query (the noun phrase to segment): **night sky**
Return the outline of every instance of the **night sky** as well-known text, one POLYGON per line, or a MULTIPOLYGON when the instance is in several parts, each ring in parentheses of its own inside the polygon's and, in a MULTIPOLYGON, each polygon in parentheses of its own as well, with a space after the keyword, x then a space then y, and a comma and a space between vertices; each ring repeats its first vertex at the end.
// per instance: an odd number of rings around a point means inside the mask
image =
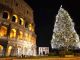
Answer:
POLYGON ((66 0, 25 0, 32 8, 34 12, 34 19, 36 27, 35 28, 37 36, 37 46, 49 46, 50 48, 50 42, 52 38, 53 31, 54 25, 56 14, 57 14, 60 7, 62 5, 63 8, 66 9, 71 16, 71 17, 73 20, 75 24, 75 28, 79 36, 80 34, 80 4, 79 0, 68 0, 70 1, 66 0))

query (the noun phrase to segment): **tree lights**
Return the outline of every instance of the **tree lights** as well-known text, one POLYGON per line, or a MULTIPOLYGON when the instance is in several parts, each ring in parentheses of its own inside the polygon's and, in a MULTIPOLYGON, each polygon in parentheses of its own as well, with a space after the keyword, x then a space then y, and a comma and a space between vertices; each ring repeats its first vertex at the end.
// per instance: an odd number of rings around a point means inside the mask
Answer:
POLYGON ((61 6, 56 17, 56 19, 54 27, 53 34, 52 38, 51 43, 52 48, 55 48, 66 47, 67 49, 71 46, 75 46, 75 48, 78 41, 79 43, 79 37, 75 31, 74 26, 74 24, 72 20, 67 11, 62 8, 62 6, 61 6))

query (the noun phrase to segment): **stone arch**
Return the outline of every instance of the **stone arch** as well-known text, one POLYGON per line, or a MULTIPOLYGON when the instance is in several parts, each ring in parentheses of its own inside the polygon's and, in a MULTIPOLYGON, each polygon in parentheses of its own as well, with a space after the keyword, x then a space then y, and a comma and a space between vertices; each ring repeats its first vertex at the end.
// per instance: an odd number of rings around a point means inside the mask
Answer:
POLYGON ((33 34, 29 34, 28 39, 28 41, 31 41, 32 35, 33 34))
POLYGON ((22 47, 20 46, 18 46, 18 55, 21 56, 22 54, 22 47))
POLYGON ((24 25, 24 21, 23 18, 20 18, 19 24, 22 25, 24 25))
POLYGON ((2 18, 7 19, 11 18, 10 17, 10 16, 8 11, 3 11, 2 16, 2 18))
POLYGON ((28 28, 30 31, 34 31, 34 28, 32 24, 30 24, 29 23, 28 28))
POLYGON ((11 29, 10 36, 10 38, 15 38, 16 36, 16 29, 11 29))
POLYGON ((3 26, 1 26, 0 32, 0 36, 6 36, 7 32, 7 27, 3 26))
POLYGON ((21 31, 19 31, 18 39, 21 40, 23 37, 23 32, 21 31))
POLYGON ((11 54, 12 46, 8 46, 7 52, 7 56, 10 56, 11 54))
POLYGON ((25 23, 25 27, 28 28, 28 26, 29 22, 27 20, 25 23))
POLYGON ((12 18, 12 22, 18 22, 18 16, 17 15, 13 15, 12 18))
POLYGON ((3 47, 4 46, 0 45, 0 56, 4 55, 3 54, 3 47))
POLYGON ((25 40, 27 40, 28 42, 29 37, 29 33, 27 31, 25 34, 25 40))
POLYGON ((32 30, 32 24, 29 24, 28 27, 29 30, 32 30))

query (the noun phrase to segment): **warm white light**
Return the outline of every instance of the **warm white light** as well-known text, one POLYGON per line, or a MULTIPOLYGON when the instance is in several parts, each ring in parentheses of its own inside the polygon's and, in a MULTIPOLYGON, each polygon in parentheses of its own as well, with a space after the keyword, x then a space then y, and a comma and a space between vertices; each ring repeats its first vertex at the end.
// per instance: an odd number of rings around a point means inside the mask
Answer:
POLYGON ((5 36, 7 33, 7 28, 5 26, 1 26, 0 32, 0 36, 5 36))
POLYGON ((74 46, 74 47, 77 47, 75 46, 76 43, 77 45, 80 48, 80 43, 78 43, 79 42, 79 37, 74 28, 74 23, 71 18, 70 16, 66 10, 62 8, 62 6, 60 8, 56 17, 56 20, 54 25, 54 30, 53 30, 52 40, 51 40, 51 46, 52 46, 52 48, 58 48, 58 47, 69 47, 69 46, 74 46), (77 43, 78 43, 78 44, 77 43))
POLYGON ((19 40, 23 39, 23 33, 24 32, 20 31, 18 37, 19 40))
POLYGON ((21 22, 21 25, 24 25, 24 21, 23 18, 20 18, 21 22))
POLYGON ((78 42, 77 45, 78 48, 80 48, 80 42, 78 42))
POLYGON ((12 29, 10 33, 10 38, 15 38, 16 36, 16 30, 14 29, 12 29))

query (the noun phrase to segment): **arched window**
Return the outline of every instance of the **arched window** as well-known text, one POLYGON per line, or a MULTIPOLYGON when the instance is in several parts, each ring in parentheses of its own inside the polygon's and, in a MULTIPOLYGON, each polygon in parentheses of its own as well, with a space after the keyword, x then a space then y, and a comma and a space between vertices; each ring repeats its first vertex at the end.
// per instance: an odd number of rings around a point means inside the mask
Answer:
POLYGON ((12 22, 17 22, 18 20, 18 19, 17 15, 13 15, 12 18, 12 22))
POLYGON ((7 56, 10 56, 12 48, 12 46, 9 46, 7 52, 7 56))
POLYGON ((3 50, 3 46, 1 44, 0 46, 0 54, 2 54, 3 50))
POLYGON ((25 35, 25 39, 28 40, 29 38, 29 36, 27 32, 25 35))
POLYGON ((10 33, 10 38, 15 38, 16 36, 16 30, 14 29, 12 29, 10 33))
POLYGON ((21 25, 24 25, 24 21, 21 17, 20 20, 19 24, 21 25))
POLYGON ((34 32, 34 29, 31 23, 30 25, 29 23, 28 28, 29 30, 34 32))
POLYGON ((32 37, 31 34, 29 34, 29 39, 28 39, 30 42, 32 37))
POLYGON ((32 29, 32 25, 30 24, 29 23, 28 27, 31 32, 32 29))
POLYGON ((23 34, 22 31, 20 31, 18 37, 19 41, 20 40, 23 38, 23 34))
POLYGON ((25 27, 28 28, 28 22, 25 22, 25 27))
POLYGON ((9 19, 9 13, 6 11, 4 11, 2 17, 5 19, 9 19))
POLYGON ((30 25, 29 23, 28 28, 30 31, 34 31, 34 29, 31 23, 30 25))
POLYGON ((0 36, 6 36, 7 32, 7 28, 5 26, 1 26, 0 32, 0 36))

